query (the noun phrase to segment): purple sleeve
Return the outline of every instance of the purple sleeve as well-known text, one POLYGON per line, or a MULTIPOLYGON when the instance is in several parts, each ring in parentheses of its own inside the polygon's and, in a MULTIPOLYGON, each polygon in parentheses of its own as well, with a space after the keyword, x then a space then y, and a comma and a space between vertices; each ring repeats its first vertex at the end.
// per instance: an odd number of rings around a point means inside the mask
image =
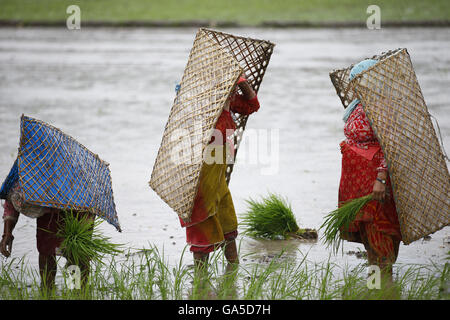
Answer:
POLYGON ((7 200, 5 200, 5 202, 3 206, 4 208, 3 219, 6 220, 8 219, 17 220, 19 216, 19 212, 15 209, 11 202, 7 200))

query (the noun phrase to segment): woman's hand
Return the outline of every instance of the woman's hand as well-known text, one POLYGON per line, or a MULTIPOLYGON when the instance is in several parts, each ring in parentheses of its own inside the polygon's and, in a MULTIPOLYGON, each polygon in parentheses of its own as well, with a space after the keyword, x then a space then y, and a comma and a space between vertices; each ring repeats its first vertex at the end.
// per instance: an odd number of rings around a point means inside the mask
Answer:
POLYGON ((384 202, 386 195, 386 185, 376 179, 374 184, 373 191, 373 199, 378 201, 380 202, 384 202))
POLYGON ((377 175, 377 179, 375 181, 373 188, 373 199, 378 201, 380 202, 384 202, 386 197, 386 187, 385 183, 387 178, 387 172, 385 171, 379 171, 377 175))
POLYGON ((2 236, 2 239, 0 243, 0 253, 6 257, 8 257, 11 255, 12 249, 12 245, 14 238, 12 234, 11 233, 7 233, 2 236))

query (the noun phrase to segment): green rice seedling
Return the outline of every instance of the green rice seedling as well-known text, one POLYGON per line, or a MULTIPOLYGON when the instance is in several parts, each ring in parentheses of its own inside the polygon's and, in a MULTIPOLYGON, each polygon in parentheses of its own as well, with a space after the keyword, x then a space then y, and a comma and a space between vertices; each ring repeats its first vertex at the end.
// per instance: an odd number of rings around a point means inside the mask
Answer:
POLYGON ((425 300, 448 299, 443 291, 443 286, 445 283, 450 284, 450 269, 446 263, 442 267, 432 262, 431 264, 424 265, 420 264, 416 265, 407 265, 399 266, 399 269, 402 270, 402 275, 397 277, 397 281, 400 285, 402 289, 404 298, 410 300, 425 300))
POLYGON ((173 288, 173 298, 177 300, 179 300, 183 299, 183 289, 186 285, 185 280, 187 275, 189 271, 187 267, 183 265, 183 258, 187 247, 185 246, 181 255, 179 262, 176 267, 172 268, 172 274, 174 279, 173 288))
POLYGON ((267 284, 269 283, 270 277, 277 270, 278 266, 274 258, 267 266, 257 264, 245 271, 249 273, 247 277, 248 279, 243 288, 243 299, 250 300, 254 300, 261 299, 265 293, 268 293, 267 284))
POLYGON ((347 229, 352 221, 355 219, 358 213, 368 202, 372 200, 372 194, 346 202, 340 207, 334 210, 328 214, 325 218, 324 222, 319 229, 323 231, 322 239, 327 245, 327 247, 331 247, 336 254, 341 244, 342 240, 340 237, 340 231, 343 229, 347 229))
POLYGON ((161 254, 155 247, 156 268, 157 272, 156 273, 156 286, 158 289, 162 300, 170 299, 172 285, 171 280, 171 276, 169 267, 164 254, 164 250, 161 254))
POLYGON ((365 264, 360 264, 354 268, 349 267, 351 266, 346 265, 342 267, 342 278, 337 282, 336 287, 340 295, 340 299, 345 300, 350 300, 361 299, 367 291, 367 285, 364 276, 367 268, 365 264))
POLYGON ((329 258, 328 261, 324 262, 320 267, 318 284, 317 289, 320 300, 329 300, 336 299, 340 294, 337 293, 336 290, 329 290, 335 286, 334 281, 335 264, 331 263, 329 258))
POLYGON ((22 259, 13 258, 8 262, 2 263, 0 269, 0 300, 7 299, 16 300, 24 300, 28 298, 30 293, 26 290, 27 286, 26 281, 24 276, 27 272, 26 266, 24 262, 24 257, 20 258, 22 259))
POLYGON ((90 285, 80 291, 70 290, 60 283, 52 292, 40 290, 38 273, 24 263, 0 262, 0 278, 3 284, 0 288, 0 300, 69 299, 115 300, 146 299, 156 300, 179 299, 209 299, 207 292, 213 290, 216 299, 230 299, 275 300, 298 299, 364 300, 395 299, 432 300, 449 298, 443 285, 448 284, 450 279, 450 270, 447 264, 421 265, 396 265, 395 285, 401 295, 393 295, 389 288, 371 289, 367 288, 367 266, 363 264, 352 266, 341 266, 329 260, 317 262, 306 260, 306 255, 301 261, 285 256, 283 252, 267 263, 245 263, 233 272, 233 278, 223 277, 223 262, 220 254, 214 254, 211 260, 210 271, 205 276, 211 288, 203 287, 201 283, 191 283, 192 271, 178 262, 174 269, 170 268, 162 253, 155 249, 143 251, 142 255, 129 256, 119 261, 112 257, 109 263, 103 265, 95 264, 94 269, 90 274, 90 285))
POLYGON ((229 300, 238 299, 238 285, 239 269, 237 266, 235 269, 229 270, 221 274, 216 275, 217 282, 215 292, 217 299, 225 300, 229 300))
POLYGON ((284 199, 281 196, 270 193, 267 197, 263 197, 261 202, 251 199, 246 201, 249 207, 242 219, 242 224, 246 229, 245 233, 255 238, 280 239, 287 239, 291 237, 300 237, 303 232, 310 229, 301 230, 298 225, 290 204, 284 199))
POLYGON ((439 289, 439 298, 450 300, 450 265, 449 263, 445 263, 443 270, 441 274, 439 282, 440 282, 439 289))
POLYGON ((102 264, 102 260, 105 255, 115 255, 122 252, 119 248, 123 245, 119 244, 110 243, 110 238, 103 235, 97 230, 98 227, 103 221, 99 219, 94 220, 85 215, 75 214, 70 211, 64 212, 63 222, 56 235, 62 238, 61 249, 68 261, 77 265, 86 265, 91 261, 102 264))

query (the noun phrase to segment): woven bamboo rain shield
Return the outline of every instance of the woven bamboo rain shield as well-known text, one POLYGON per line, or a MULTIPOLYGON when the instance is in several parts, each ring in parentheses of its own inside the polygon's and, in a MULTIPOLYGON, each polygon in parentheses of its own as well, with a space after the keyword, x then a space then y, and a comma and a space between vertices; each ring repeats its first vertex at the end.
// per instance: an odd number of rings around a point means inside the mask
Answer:
MULTIPOLYGON (((338 96, 340 99, 345 109, 356 97, 355 94, 350 85, 349 87, 350 79, 349 81, 350 72, 354 65, 350 65, 349 67, 342 69, 335 70, 329 74, 332 82, 334 86, 338 96)), ((394 54, 402 50, 403 49, 395 49, 397 50, 392 50, 381 54, 372 56, 370 59, 381 60, 394 54)))
MULTIPOLYGON (((406 49, 398 49, 376 57, 380 61, 367 70, 359 74, 349 83, 347 89, 341 82, 336 89, 345 107, 354 98, 359 98, 367 116, 383 150, 388 165, 403 241, 406 245, 450 225, 450 177, 444 156, 442 151, 408 53, 406 49)), ((335 79, 349 73, 351 67, 344 70, 338 70, 335 79)))
POLYGON ((204 30, 200 29, 197 34, 180 84, 180 89, 174 101, 163 135, 162 142, 153 169, 150 182, 152 188, 184 221, 189 221, 198 187, 200 173, 203 163, 203 153, 211 138, 212 132, 227 100, 235 84, 242 72, 241 68, 236 60, 216 42, 212 40, 204 30))
POLYGON ((22 115, 21 122, 21 133, 18 157, 5 181, 0 189, 0 198, 6 199, 8 193, 15 183, 19 183, 21 196, 25 204, 68 210, 73 210, 92 213, 104 219, 121 231, 114 203, 109 165, 74 139, 56 128, 41 121, 22 115))
MULTIPOLYGON (((247 79, 255 92, 258 92, 262 81, 270 60, 275 45, 269 41, 249 38, 241 37, 230 34, 208 29, 201 29, 207 34, 225 50, 231 54, 236 60, 244 71, 247 79)), ((236 114, 237 117, 236 124, 237 129, 234 133, 234 145, 235 149, 234 156, 236 158, 237 153, 248 118, 248 116, 236 114)), ((227 165, 226 178, 229 184, 233 168, 234 161, 227 165)))

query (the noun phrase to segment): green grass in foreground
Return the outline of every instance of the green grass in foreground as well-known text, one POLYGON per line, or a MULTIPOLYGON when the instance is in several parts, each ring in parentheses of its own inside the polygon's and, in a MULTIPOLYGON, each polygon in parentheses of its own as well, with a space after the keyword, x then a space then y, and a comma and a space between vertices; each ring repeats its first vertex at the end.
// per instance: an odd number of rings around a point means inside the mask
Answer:
POLYGON ((39 288, 39 277, 38 272, 25 265, 24 260, 9 260, 0 266, 0 300, 59 299, 123 300, 136 299, 168 300, 177 299, 241 299, 264 300, 315 299, 343 299, 347 300, 400 298, 405 299, 449 299, 450 265, 421 265, 395 266, 395 287, 388 290, 369 290, 366 285, 367 278, 366 267, 362 264, 352 268, 340 266, 330 262, 314 263, 307 261, 306 256, 300 262, 292 257, 282 254, 269 261, 241 264, 239 268, 230 273, 225 273, 223 255, 220 250, 211 257, 208 274, 201 282, 199 278, 193 278, 194 273, 191 266, 184 265, 182 257, 178 265, 170 266, 163 255, 154 247, 136 253, 127 255, 121 260, 113 260, 105 265, 93 264, 88 287, 79 291, 68 289, 61 278, 57 283, 56 289, 50 292, 42 292, 39 288))
POLYGON ((315 23, 326 22, 366 21, 368 15, 365 11, 369 5, 376 4, 381 8, 381 21, 424 21, 449 20, 450 14, 450 1, 444 0, 431 0, 427 1, 417 0, 380 0, 376 1, 368 0, 312 0, 308 1, 290 0, 278 1, 266 0, 132 0, 19 0, 0 0, 0 19, 7 20, 19 20, 24 22, 37 21, 64 21, 68 16, 65 9, 70 5, 78 5, 81 9, 81 21, 107 21, 111 22, 126 21, 170 21, 203 20, 234 22, 246 25, 257 25, 264 21, 299 22, 311 22, 315 23))

